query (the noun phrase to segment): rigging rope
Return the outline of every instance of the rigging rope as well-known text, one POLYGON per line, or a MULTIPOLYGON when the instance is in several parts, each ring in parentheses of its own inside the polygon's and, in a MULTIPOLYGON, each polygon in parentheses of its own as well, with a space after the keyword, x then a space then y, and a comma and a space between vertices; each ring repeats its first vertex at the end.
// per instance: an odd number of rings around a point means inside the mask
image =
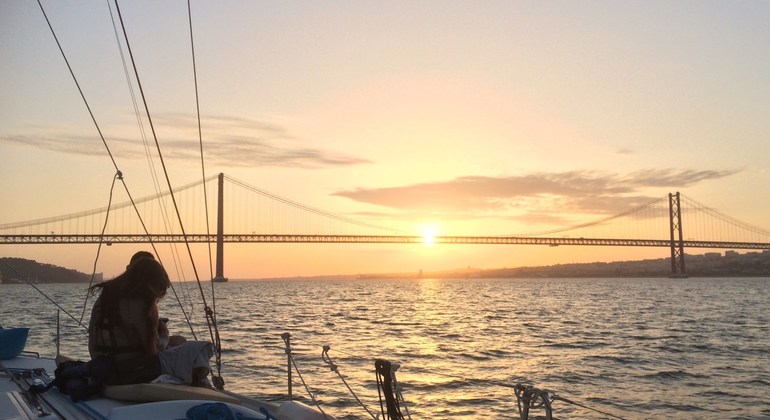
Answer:
POLYGON ((33 283, 23 276, 12 266, 5 261, 5 259, 0 258, 0 262, 1 262, 9 268, 21 279, 31 286, 43 296, 71 318, 87 331, 87 327, 79 321, 78 318, 71 314, 45 293, 33 283))
POLYGON ((336 373, 353 396, 356 400, 367 412, 372 418, 376 420, 378 417, 373 414, 369 409, 358 397, 341 374, 338 369, 337 365, 332 362, 331 358, 328 353, 330 349, 330 345, 324 345, 321 356, 323 361, 328 365, 331 371, 336 373))
MULTIPOLYGON (((206 311, 207 321, 213 343, 217 346, 217 355, 221 352, 219 345, 219 334, 211 331, 211 324, 216 322, 212 312, 208 307, 200 282, 187 238, 173 191, 154 128, 146 100, 130 46, 118 2, 115 3, 126 42, 126 47, 129 53, 136 78, 152 132, 174 206, 185 241, 199 287, 206 311)), ((37 2, 77 88, 82 99, 95 126, 101 140, 118 174, 121 172, 95 117, 73 70, 41 2, 37 2)), ((116 178, 120 179, 135 210, 140 223, 146 234, 155 254, 159 254, 155 245, 152 241, 147 228, 122 176, 116 178)), ((196 335, 186 311, 180 301, 180 306, 192 333, 193 337, 197 339, 196 335)), ((179 297, 172 282, 172 290, 178 302, 179 297)), ((215 383, 219 385, 220 390, 223 383, 220 378, 215 383)), ((81 322, 65 311, 82 326, 81 322)))
POLYGON ((549 392, 530 385, 517 384, 513 386, 514 392, 517 398, 517 405, 521 420, 527 420, 529 417, 529 413, 530 409, 545 409, 545 418, 548 420, 552 420, 552 409, 551 404, 552 400, 549 396, 549 392))
POLYGON ((573 405, 592 411, 614 418, 623 420, 624 418, 594 408, 581 404, 555 394, 553 396, 553 400, 560 400, 573 405))
POLYGON ((400 365, 381 359, 376 359, 375 364, 376 378, 380 400, 381 412, 384 418, 392 420, 404 420, 404 416, 401 412, 401 405, 403 404, 405 409, 407 418, 411 419, 410 413, 406 405, 397 380, 395 374, 400 365))
MULTIPOLYGON (((81 325, 86 311, 88 298, 90 294, 88 291, 93 284, 97 268, 97 264, 99 259, 103 242, 100 240, 95 257, 88 289, 86 293, 83 305, 83 308, 79 322, 81 325)), ((108 204, 103 227, 99 236, 103 238, 107 227, 113 195, 116 179, 122 179, 122 174, 119 170, 113 178, 110 190, 108 204)))
MULTIPOLYGON (((120 38, 110 0, 107 0, 108 7, 115 37, 123 68, 127 86, 130 94, 134 112, 144 148, 154 187, 158 197, 162 197, 160 184, 158 180, 157 171, 153 162, 151 154, 151 150, 147 138, 146 131, 142 122, 141 115, 137 103, 135 93, 127 65, 124 52, 121 46, 120 38)), ((179 263, 178 252, 175 244, 169 244, 178 278, 185 278, 179 263)), ((189 317, 175 289, 172 284, 172 290, 177 301, 190 328, 194 339, 198 338, 191 325, 189 317)), ((164 201, 158 200, 159 206, 163 209, 160 213, 165 227, 167 231, 171 231, 166 208, 164 201)), ((186 303, 191 304, 186 284, 182 283, 182 289, 186 303)), ((159 262, 162 261, 156 250, 155 255, 159 262)), ((190 308, 192 314, 194 308, 190 308)))
MULTIPOLYGON (((206 229, 207 235, 210 235, 210 226, 209 213, 208 198, 206 182, 206 177, 201 122, 199 95, 198 85, 193 32, 191 10, 190 1, 188 0, 187 3, 191 50, 193 74, 195 93, 197 124, 199 140, 201 171, 201 176, 203 183, 203 192, 206 229)), ((213 280, 213 260, 210 241, 208 245, 209 266, 210 274, 213 280)), ((212 283, 212 297, 214 293, 213 282, 212 283)), ((215 311, 215 302, 212 302, 215 311)))
MULTIPOLYGON (((187 5, 192 63, 195 92, 197 124, 199 140, 201 171, 201 177, 203 181, 204 210, 205 216, 207 236, 210 236, 209 209, 207 189, 205 179, 206 179, 205 168, 201 123, 200 107, 196 64, 191 9, 190 0, 188 0, 187 5)), ((221 344, 216 319, 216 303, 212 257, 211 243, 207 242, 208 247, 209 265, 211 283, 212 309, 205 308, 208 318, 210 310, 216 338, 215 347, 215 364, 217 371, 217 375, 213 375, 218 389, 222 389, 224 384, 222 380, 221 371, 221 344)))
MULTIPOLYGON (((512 388, 516 394, 517 389, 530 387, 536 390, 546 392, 551 394, 551 401, 560 400, 566 403, 578 406, 582 408, 600 413, 618 419, 624 419, 624 418, 588 406, 558 395, 548 390, 540 390, 529 385, 518 383, 512 385, 506 382, 498 380, 491 380, 487 379, 485 380, 495 385, 506 388, 512 388)), ((461 377, 453 375, 450 375, 439 372, 433 372, 432 375, 441 376, 448 378, 465 382, 478 381, 482 379, 480 379, 461 377)))
MULTIPOLYGON (((95 127, 112 163, 117 173, 123 174, 118 166, 116 161, 86 98, 84 93, 72 68, 47 14, 40 0, 37 2, 64 61, 67 67, 95 127)), ((136 213, 138 219, 156 255, 158 255, 157 249, 150 236, 147 228, 136 204, 124 179, 121 175, 119 178, 132 205, 136 213)), ((183 307, 182 311, 191 329, 193 336, 196 334, 192 330, 192 325, 183 307)), ((172 290, 177 299, 179 299, 172 282, 172 290)))
POLYGON ((513 385, 503 384, 498 384, 505 387, 513 388, 516 396, 522 420, 527 419, 529 408, 544 408, 547 413, 547 418, 550 419, 551 407, 552 402, 558 400, 598 413, 614 418, 624 420, 624 418, 588 406, 557 395, 550 391, 537 388, 531 385, 518 383, 513 385))
MULTIPOLYGON (((217 359, 221 359, 221 345, 215 316, 212 310, 207 303, 190 245, 175 195, 171 192, 170 196, 180 229, 183 236, 191 265, 199 289, 205 312, 208 327, 212 344, 215 346, 217 359)), ((151 115, 147 101, 130 44, 125 25, 120 8, 119 2, 115 0, 116 8, 131 62, 144 108, 161 165, 169 191, 173 190, 171 182, 151 115)), ((220 376, 215 376, 213 382, 217 389, 222 389, 225 383, 220 376)), ((217 360, 217 366, 221 365, 221 361, 217 360)), ((191 331, 192 326, 190 322, 191 331)))
POLYGON ((40 0, 36 0, 58 47, 70 73, 71 74, 76 86, 100 137, 116 170, 119 170, 118 166, 109 148, 87 100, 86 99, 83 91, 66 56, 59 40, 45 11, 40 0))

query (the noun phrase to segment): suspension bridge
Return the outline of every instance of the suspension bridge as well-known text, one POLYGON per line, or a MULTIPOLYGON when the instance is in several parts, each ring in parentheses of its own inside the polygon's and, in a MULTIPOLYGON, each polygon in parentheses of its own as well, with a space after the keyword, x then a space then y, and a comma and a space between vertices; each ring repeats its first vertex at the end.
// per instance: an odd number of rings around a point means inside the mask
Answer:
MULTIPOLYGON (((195 208, 181 212, 181 227, 168 217, 172 193, 165 192, 108 207, 29 221, 0 224, 0 244, 59 244, 200 243, 217 244, 217 278, 223 278, 224 243, 372 243, 419 244, 425 241, 424 235, 405 235, 402 231, 314 208, 249 185, 221 173, 205 180, 179 187, 173 191, 173 196, 185 208, 195 208), (206 184, 217 190, 217 201, 205 199, 206 184), (210 228, 209 214, 216 214, 215 232, 210 228)), ((735 219, 681 195, 677 192, 613 216, 582 224, 548 231, 529 234, 461 236, 434 236, 432 242, 438 244, 453 244, 579 246, 662 247, 671 249, 671 276, 685 275, 684 248, 770 250, 770 231, 735 219)))

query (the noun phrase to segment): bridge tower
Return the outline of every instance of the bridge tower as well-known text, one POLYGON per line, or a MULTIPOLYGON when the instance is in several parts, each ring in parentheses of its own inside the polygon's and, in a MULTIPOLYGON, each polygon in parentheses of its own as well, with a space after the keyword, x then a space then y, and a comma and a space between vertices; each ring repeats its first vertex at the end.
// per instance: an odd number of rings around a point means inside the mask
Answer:
POLYGON ((223 221, 224 217, 223 213, 224 183, 224 174, 219 172, 218 179, 218 194, 217 217, 217 236, 216 267, 216 273, 214 279, 211 281, 218 282, 225 282, 229 281, 223 276, 223 230, 223 221))
POLYGON ((685 269, 685 258, 683 242, 682 223, 680 199, 680 193, 676 192, 675 194, 669 193, 670 238, 671 260, 671 273, 670 277, 675 278, 687 277, 685 269))

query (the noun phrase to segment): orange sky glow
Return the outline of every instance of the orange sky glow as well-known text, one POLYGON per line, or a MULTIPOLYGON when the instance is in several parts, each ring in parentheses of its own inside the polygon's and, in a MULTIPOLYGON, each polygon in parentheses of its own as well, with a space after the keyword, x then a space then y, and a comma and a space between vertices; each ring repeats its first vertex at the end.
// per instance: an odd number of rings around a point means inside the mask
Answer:
MULTIPOLYGON (((306 206, 427 239, 422 244, 226 244, 225 276, 236 279, 508 267, 668 257, 668 248, 570 247, 435 244, 429 239, 444 235, 502 235, 553 230, 611 216, 678 190, 724 213, 765 228, 770 164, 765 154, 770 133, 770 56, 769 3, 629 2, 379 2, 191 2, 206 175, 220 173, 306 206)), ((105 207, 116 171, 36 2, 0 1, 0 183, 0 225, 105 207)), ((43 5, 133 198, 162 192, 150 173, 161 170, 140 100, 138 116, 130 93, 140 94, 133 74, 128 83, 121 58, 125 40, 117 41, 110 8, 104 2, 42 1, 43 5)), ((201 179, 196 103, 186 3, 143 1, 121 2, 121 11, 172 185, 183 185, 201 179)), ((92 272, 97 245, 0 245, 0 256, 21 257, 92 272)), ((116 244, 102 248, 96 270, 110 277, 119 274, 132 253, 149 246, 116 244)), ((159 254, 174 278, 191 280, 193 271, 183 246, 158 245, 159 254)), ((196 268, 204 280, 211 276, 208 248, 192 244, 196 268)), ((127 201, 127 193, 117 188, 113 202, 127 201)), ((252 232, 273 227, 255 224, 252 232)))

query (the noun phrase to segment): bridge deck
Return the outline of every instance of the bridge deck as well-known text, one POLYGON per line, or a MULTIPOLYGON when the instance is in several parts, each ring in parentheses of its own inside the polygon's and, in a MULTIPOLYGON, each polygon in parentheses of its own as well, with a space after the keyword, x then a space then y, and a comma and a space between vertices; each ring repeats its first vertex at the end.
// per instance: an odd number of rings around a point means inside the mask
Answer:
MULTIPOLYGON (((432 242, 438 244, 526 245, 571 246, 631 246, 654 247, 671 247, 671 241, 667 239, 623 239, 601 238, 564 238, 497 236, 435 236, 432 242)), ((180 234, 161 234, 145 235, 131 234, 89 235, 45 234, 47 235, 0 235, 0 244, 84 244, 103 243, 107 244, 148 243, 185 243, 185 237, 180 234)), ((421 236, 387 235, 301 235, 279 234, 226 234, 222 236, 223 243, 402 243, 422 244, 425 239, 421 236)), ((734 249, 770 249, 770 243, 731 242, 686 240, 681 245, 690 248, 734 249)), ((191 243, 217 243, 217 234, 187 234, 187 241, 191 243)))

